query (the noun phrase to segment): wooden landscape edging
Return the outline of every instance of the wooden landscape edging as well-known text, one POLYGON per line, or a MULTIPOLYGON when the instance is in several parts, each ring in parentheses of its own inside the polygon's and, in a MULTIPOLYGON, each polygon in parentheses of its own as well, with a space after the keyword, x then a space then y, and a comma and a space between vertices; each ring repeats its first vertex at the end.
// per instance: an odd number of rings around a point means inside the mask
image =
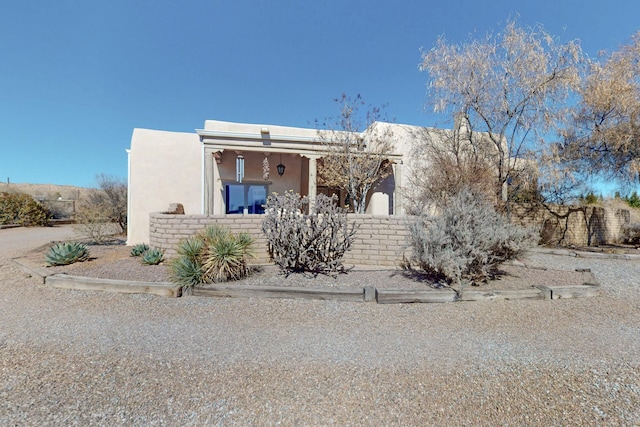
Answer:
POLYGON ((437 303, 463 301, 489 301, 534 299, 549 300, 598 296, 600 292, 600 286, 590 269, 576 269, 582 276, 582 285, 539 285, 524 289, 464 290, 458 295, 453 289, 421 289, 409 290, 377 289, 373 286, 351 289, 319 289, 300 287, 252 286, 238 285, 217 285, 204 287, 186 288, 172 283, 160 282, 136 282, 121 280, 101 279, 61 274, 50 275, 45 268, 35 266, 21 259, 10 259, 14 264, 25 272, 40 279, 44 284, 63 289, 89 290, 126 293, 144 293, 167 297, 179 297, 186 295, 213 297, 250 298, 249 297, 329 300, 359 302, 375 302, 381 304, 408 303, 437 303))
POLYGON ((600 286, 596 284, 588 284, 586 283, 581 285, 561 286, 549 286, 545 287, 541 286, 540 288, 546 289, 550 295, 548 299, 561 299, 574 298, 591 297, 599 295, 600 291, 600 286))
POLYGON ((34 266, 27 262, 22 259, 15 258, 10 260, 13 264, 17 266, 20 270, 32 276, 32 277, 36 277, 40 279, 42 284, 45 284, 46 278, 50 274, 44 267, 34 266))
POLYGON ((435 303, 452 302, 456 300, 456 294, 454 290, 450 289, 406 290, 392 290, 376 289, 376 300, 378 304, 401 303, 435 303))
POLYGON ((67 275, 65 274, 55 274, 45 278, 45 284, 61 289, 92 290, 125 293, 144 293, 167 297, 180 297, 182 294, 182 287, 173 283, 155 282, 132 282, 123 280, 103 279, 67 275))
POLYGON ((215 285, 204 287, 195 287, 189 293, 194 296, 243 298, 254 297, 279 298, 333 300, 344 301, 361 302, 365 301, 365 289, 316 289, 300 287, 249 286, 237 285, 215 285))
POLYGON ((482 301, 505 300, 543 299, 551 299, 544 297, 548 294, 543 289, 532 287, 531 288, 517 289, 493 290, 463 290, 459 299, 461 301, 482 301))

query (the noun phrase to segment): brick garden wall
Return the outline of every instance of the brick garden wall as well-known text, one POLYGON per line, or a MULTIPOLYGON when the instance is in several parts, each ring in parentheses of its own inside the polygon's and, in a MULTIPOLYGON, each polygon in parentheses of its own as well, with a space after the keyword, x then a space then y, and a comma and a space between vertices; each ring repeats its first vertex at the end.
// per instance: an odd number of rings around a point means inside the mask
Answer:
MULTIPOLYGON (((268 263, 267 243, 261 229, 262 215, 244 215, 240 214, 220 215, 182 215, 158 213, 151 213, 150 218, 150 246, 163 249, 168 257, 175 255, 175 247, 178 242, 196 233, 214 222, 227 227, 233 232, 249 232, 255 239, 256 257, 252 262, 259 263, 268 263)), ((397 266, 402 260, 402 253, 408 231, 405 224, 408 218, 389 216, 359 215, 348 215, 349 222, 355 222, 359 226, 352 249, 345 256, 345 265, 397 266)))
POLYGON ((624 226, 630 222, 630 210, 623 209, 607 208, 591 206, 571 206, 551 205, 546 208, 523 205, 515 205, 512 209, 512 220, 523 225, 537 227, 540 231, 542 243, 562 245, 591 246, 606 244, 621 243, 624 239, 624 226))
MULTIPOLYGON (((580 208, 561 206, 551 206, 552 211, 542 208, 533 209, 525 205, 512 207, 512 220, 523 225, 534 226, 540 229, 543 243, 584 246, 620 242, 623 238, 623 226, 631 221, 629 210, 585 206, 580 208)), ((163 249, 168 257, 175 255, 175 246, 181 240, 189 237, 214 222, 227 227, 234 233, 247 232, 255 238, 255 258, 253 262, 263 264, 269 262, 266 239, 261 230, 262 215, 187 215, 160 213, 152 213, 150 217, 150 246, 163 249)), ((351 250, 345 254, 345 265, 397 266, 402 262, 404 247, 408 233, 406 224, 410 217, 364 215, 348 215, 349 222, 355 222, 359 227, 351 250)))

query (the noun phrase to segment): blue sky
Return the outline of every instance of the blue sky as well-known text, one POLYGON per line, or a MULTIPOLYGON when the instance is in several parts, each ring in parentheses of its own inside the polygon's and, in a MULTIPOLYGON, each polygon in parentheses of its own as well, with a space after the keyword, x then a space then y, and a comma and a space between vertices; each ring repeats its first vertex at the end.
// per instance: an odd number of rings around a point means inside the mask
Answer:
POLYGON ((518 16, 519 25, 543 24, 546 30, 564 42, 580 38, 583 49, 593 57, 602 49, 614 50, 640 29, 640 1, 542 0, 355 1, 341 0, 332 1, 158 0, 4 0, 0 20, 0 181, 95 186, 95 175, 103 173, 126 178, 127 162, 126 150, 135 127, 190 132, 203 127, 205 119, 312 127, 314 120, 336 115, 333 99, 343 93, 360 94, 372 105, 388 104, 387 113, 400 123, 432 126, 440 120, 424 111, 426 74, 418 72, 421 48, 430 49, 440 34, 452 42, 464 41, 470 33, 482 34, 502 29, 508 19, 518 16))

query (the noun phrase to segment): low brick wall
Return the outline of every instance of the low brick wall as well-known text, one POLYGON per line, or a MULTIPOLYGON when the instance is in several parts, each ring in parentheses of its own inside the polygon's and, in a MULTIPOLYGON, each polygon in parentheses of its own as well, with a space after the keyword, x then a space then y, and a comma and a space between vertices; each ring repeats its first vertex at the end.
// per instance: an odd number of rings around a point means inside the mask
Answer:
MULTIPOLYGON (((261 229, 262 215, 244 215, 240 214, 220 215, 180 215, 160 213, 151 213, 150 218, 150 246, 163 249, 168 257, 176 255, 175 246, 179 241, 189 237, 213 223, 217 223, 227 227, 234 233, 247 232, 256 239, 254 263, 268 263, 267 243, 261 229)), ((345 265, 397 266, 402 260, 403 249, 408 232, 406 225, 407 218, 391 216, 357 215, 348 215, 349 222, 355 222, 359 227, 351 250, 345 256, 345 265)))
POLYGON ((552 205, 546 207, 521 204, 512 207, 512 220, 522 225, 533 226, 540 229, 541 243, 549 244, 587 246, 621 243, 624 238, 624 226, 630 222, 630 210, 588 206, 574 206, 552 205))

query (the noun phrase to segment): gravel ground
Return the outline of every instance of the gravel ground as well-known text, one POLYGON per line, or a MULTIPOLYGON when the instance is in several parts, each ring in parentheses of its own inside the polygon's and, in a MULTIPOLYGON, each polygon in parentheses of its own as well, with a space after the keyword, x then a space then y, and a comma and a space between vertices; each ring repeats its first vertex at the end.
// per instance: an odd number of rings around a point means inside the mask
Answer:
MULTIPOLYGON (((420 289, 439 287, 438 283, 422 275, 397 268, 370 266, 357 266, 345 265, 347 272, 334 275, 314 275, 299 273, 284 274, 274 265, 251 266, 253 270, 250 276, 244 279, 227 283, 235 286, 252 285, 287 287, 361 289, 366 286, 372 286, 378 289, 420 289)), ((88 261, 74 263, 66 266, 46 267, 48 274, 64 273, 70 275, 107 279, 149 282, 171 282, 170 269, 167 262, 151 266, 142 264, 139 258, 130 256, 131 248, 116 239, 113 244, 103 245, 88 245, 90 256, 88 261)), ((503 289, 523 289, 535 285, 580 285, 584 283, 584 275, 574 271, 562 271, 551 269, 540 269, 546 267, 524 259, 531 267, 525 266, 521 263, 501 266, 502 275, 496 279, 472 288, 476 290, 503 289)), ((51 244, 47 244, 29 251, 22 259, 33 266, 44 266, 45 255, 51 244)))
POLYGON ((79 425, 459 425, 640 425, 640 261, 573 258, 535 253, 529 256, 531 263, 559 269, 591 268, 603 287, 601 297, 547 301, 498 301, 479 303, 383 305, 309 300, 184 298, 173 299, 150 296, 62 290, 45 287, 12 266, 7 260, 52 240, 68 238, 69 229, 0 229, 0 426, 79 425))

